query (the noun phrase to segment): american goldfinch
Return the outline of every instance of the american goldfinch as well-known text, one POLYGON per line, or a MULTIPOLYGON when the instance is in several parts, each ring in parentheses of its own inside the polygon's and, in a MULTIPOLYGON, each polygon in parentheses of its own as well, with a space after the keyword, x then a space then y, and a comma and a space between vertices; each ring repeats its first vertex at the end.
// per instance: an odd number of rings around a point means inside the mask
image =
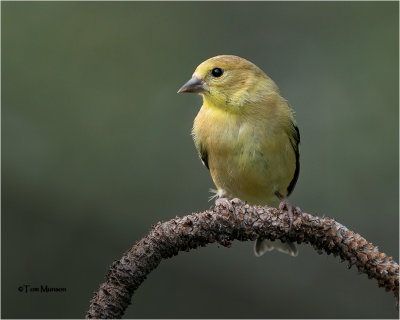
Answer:
MULTIPOLYGON (((179 89, 178 93, 185 92, 197 93, 203 96, 203 104, 194 121, 192 133, 195 145, 203 164, 210 170, 211 176, 217 188, 218 204, 229 203, 228 198, 238 198, 253 205, 283 206, 292 209, 286 200, 295 187, 299 173, 299 149, 300 135, 292 110, 285 99, 281 96, 277 85, 256 65, 241 57, 229 55, 220 55, 202 62, 196 69, 191 79, 179 89)), ((255 256, 259 256, 275 248, 296 257, 298 251, 293 243, 258 239, 254 247, 255 256)))

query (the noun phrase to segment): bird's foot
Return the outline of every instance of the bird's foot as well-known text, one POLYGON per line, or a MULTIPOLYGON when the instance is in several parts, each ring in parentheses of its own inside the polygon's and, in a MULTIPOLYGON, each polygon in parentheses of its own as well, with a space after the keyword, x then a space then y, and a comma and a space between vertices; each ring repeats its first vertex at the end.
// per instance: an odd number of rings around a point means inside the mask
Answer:
POLYGON ((222 206, 227 209, 233 212, 234 210, 233 204, 234 205, 243 205, 246 203, 244 202, 238 198, 234 198, 230 200, 226 197, 220 197, 215 201, 215 205, 218 206, 222 206))
POLYGON ((280 202, 279 207, 279 209, 283 211, 286 211, 288 215, 289 219, 289 227, 291 230, 293 222, 294 218, 293 212, 293 208, 290 204, 286 198, 285 198, 280 202))
POLYGON ((216 198, 215 205, 218 206, 222 206, 222 207, 231 211, 234 211, 233 206, 227 197, 221 197, 217 199, 216 198))
POLYGON ((234 204, 237 205, 245 205, 245 202, 238 198, 234 198, 230 201, 234 204))
POLYGON ((293 207, 286 198, 283 198, 280 203, 279 205, 279 209, 287 212, 289 220, 289 228, 292 229, 294 218, 295 215, 298 216, 302 214, 302 212, 300 208, 298 207, 293 207))

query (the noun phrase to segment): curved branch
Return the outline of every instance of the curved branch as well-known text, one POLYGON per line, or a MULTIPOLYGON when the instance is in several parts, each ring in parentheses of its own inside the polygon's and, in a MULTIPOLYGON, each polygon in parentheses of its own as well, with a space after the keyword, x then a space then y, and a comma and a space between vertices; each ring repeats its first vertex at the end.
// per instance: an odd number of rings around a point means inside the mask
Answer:
POLYGON ((121 318, 130 303, 132 295, 151 271, 157 267, 161 260, 177 255, 179 251, 188 251, 199 246, 203 246, 216 241, 225 246, 230 247, 231 241, 236 239, 241 241, 254 240, 260 237, 274 240, 291 241, 299 243, 309 243, 319 252, 324 251, 328 254, 340 255, 341 259, 349 261, 349 267, 356 265, 359 271, 367 274, 369 278, 375 278, 378 282, 379 287, 384 287, 388 291, 393 291, 397 301, 399 294, 399 265, 391 258, 360 236, 329 217, 318 217, 296 211, 291 227, 287 212, 270 207, 252 206, 241 203, 234 205, 230 211, 222 206, 216 206, 204 212, 195 213, 181 218, 177 217, 167 222, 159 223, 153 227, 149 234, 140 240, 117 261, 113 262, 107 275, 106 280, 100 287, 91 302, 85 318, 121 318))

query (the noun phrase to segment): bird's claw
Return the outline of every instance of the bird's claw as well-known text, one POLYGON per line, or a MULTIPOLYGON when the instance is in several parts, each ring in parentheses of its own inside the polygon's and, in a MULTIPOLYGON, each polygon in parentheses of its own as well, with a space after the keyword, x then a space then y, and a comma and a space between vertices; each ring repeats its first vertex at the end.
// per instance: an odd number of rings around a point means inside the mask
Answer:
POLYGON ((217 206, 221 206, 233 212, 234 212, 234 206, 232 205, 243 205, 244 203, 243 201, 238 198, 236 198, 229 200, 228 198, 224 197, 220 197, 215 201, 215 205, 217 206))
POLYGON ((233 198, 232 200, 231 198, 231 203, 237 205, 243 205, 246 203, 244 202, 238 198, 233 198))
POLYGON ((222 207, 231 211, 234 211, 233 206, 229 200, 228 198, 224 197, 220 197, 215 201, 215 205, 218 206, 222 206, 222 207))

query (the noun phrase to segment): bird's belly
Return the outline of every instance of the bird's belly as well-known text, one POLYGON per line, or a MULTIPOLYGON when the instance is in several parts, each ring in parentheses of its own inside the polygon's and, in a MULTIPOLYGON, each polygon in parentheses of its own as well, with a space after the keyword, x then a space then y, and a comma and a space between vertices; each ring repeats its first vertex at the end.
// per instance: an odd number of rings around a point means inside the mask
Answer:
POLYGON ((276 185, 278 180, 268 168, 268 159, 254 159, 250 160, 241 154, 227 154, 225 155, 217 155, 214 157, 210 154, 210 169, 213 180, 218 188, 226 191, 230 198, 237 197, 252 204, 266 204, 275 205, 276 202, 274 192, 280 188, 276 185))
POLYGON ((276 137, 271 141, 264 141, 260 144, 256 139, 252 140, 246 139, 248 143, 241 143, 240 139, 231 142, 224 146, 224 141, 220 141, 221 149, 217 152, 209 152, 209 164, 212 177, 214 182, 218 188, 226 191, 230 197, 237 197, 251 204, 277 206, 279 202, 275 192, 279 191, 282 195, 286 195, 288 186, 294 174, 295 162, 293 151, 286 142, 279 141, 280 137, 276 137))

